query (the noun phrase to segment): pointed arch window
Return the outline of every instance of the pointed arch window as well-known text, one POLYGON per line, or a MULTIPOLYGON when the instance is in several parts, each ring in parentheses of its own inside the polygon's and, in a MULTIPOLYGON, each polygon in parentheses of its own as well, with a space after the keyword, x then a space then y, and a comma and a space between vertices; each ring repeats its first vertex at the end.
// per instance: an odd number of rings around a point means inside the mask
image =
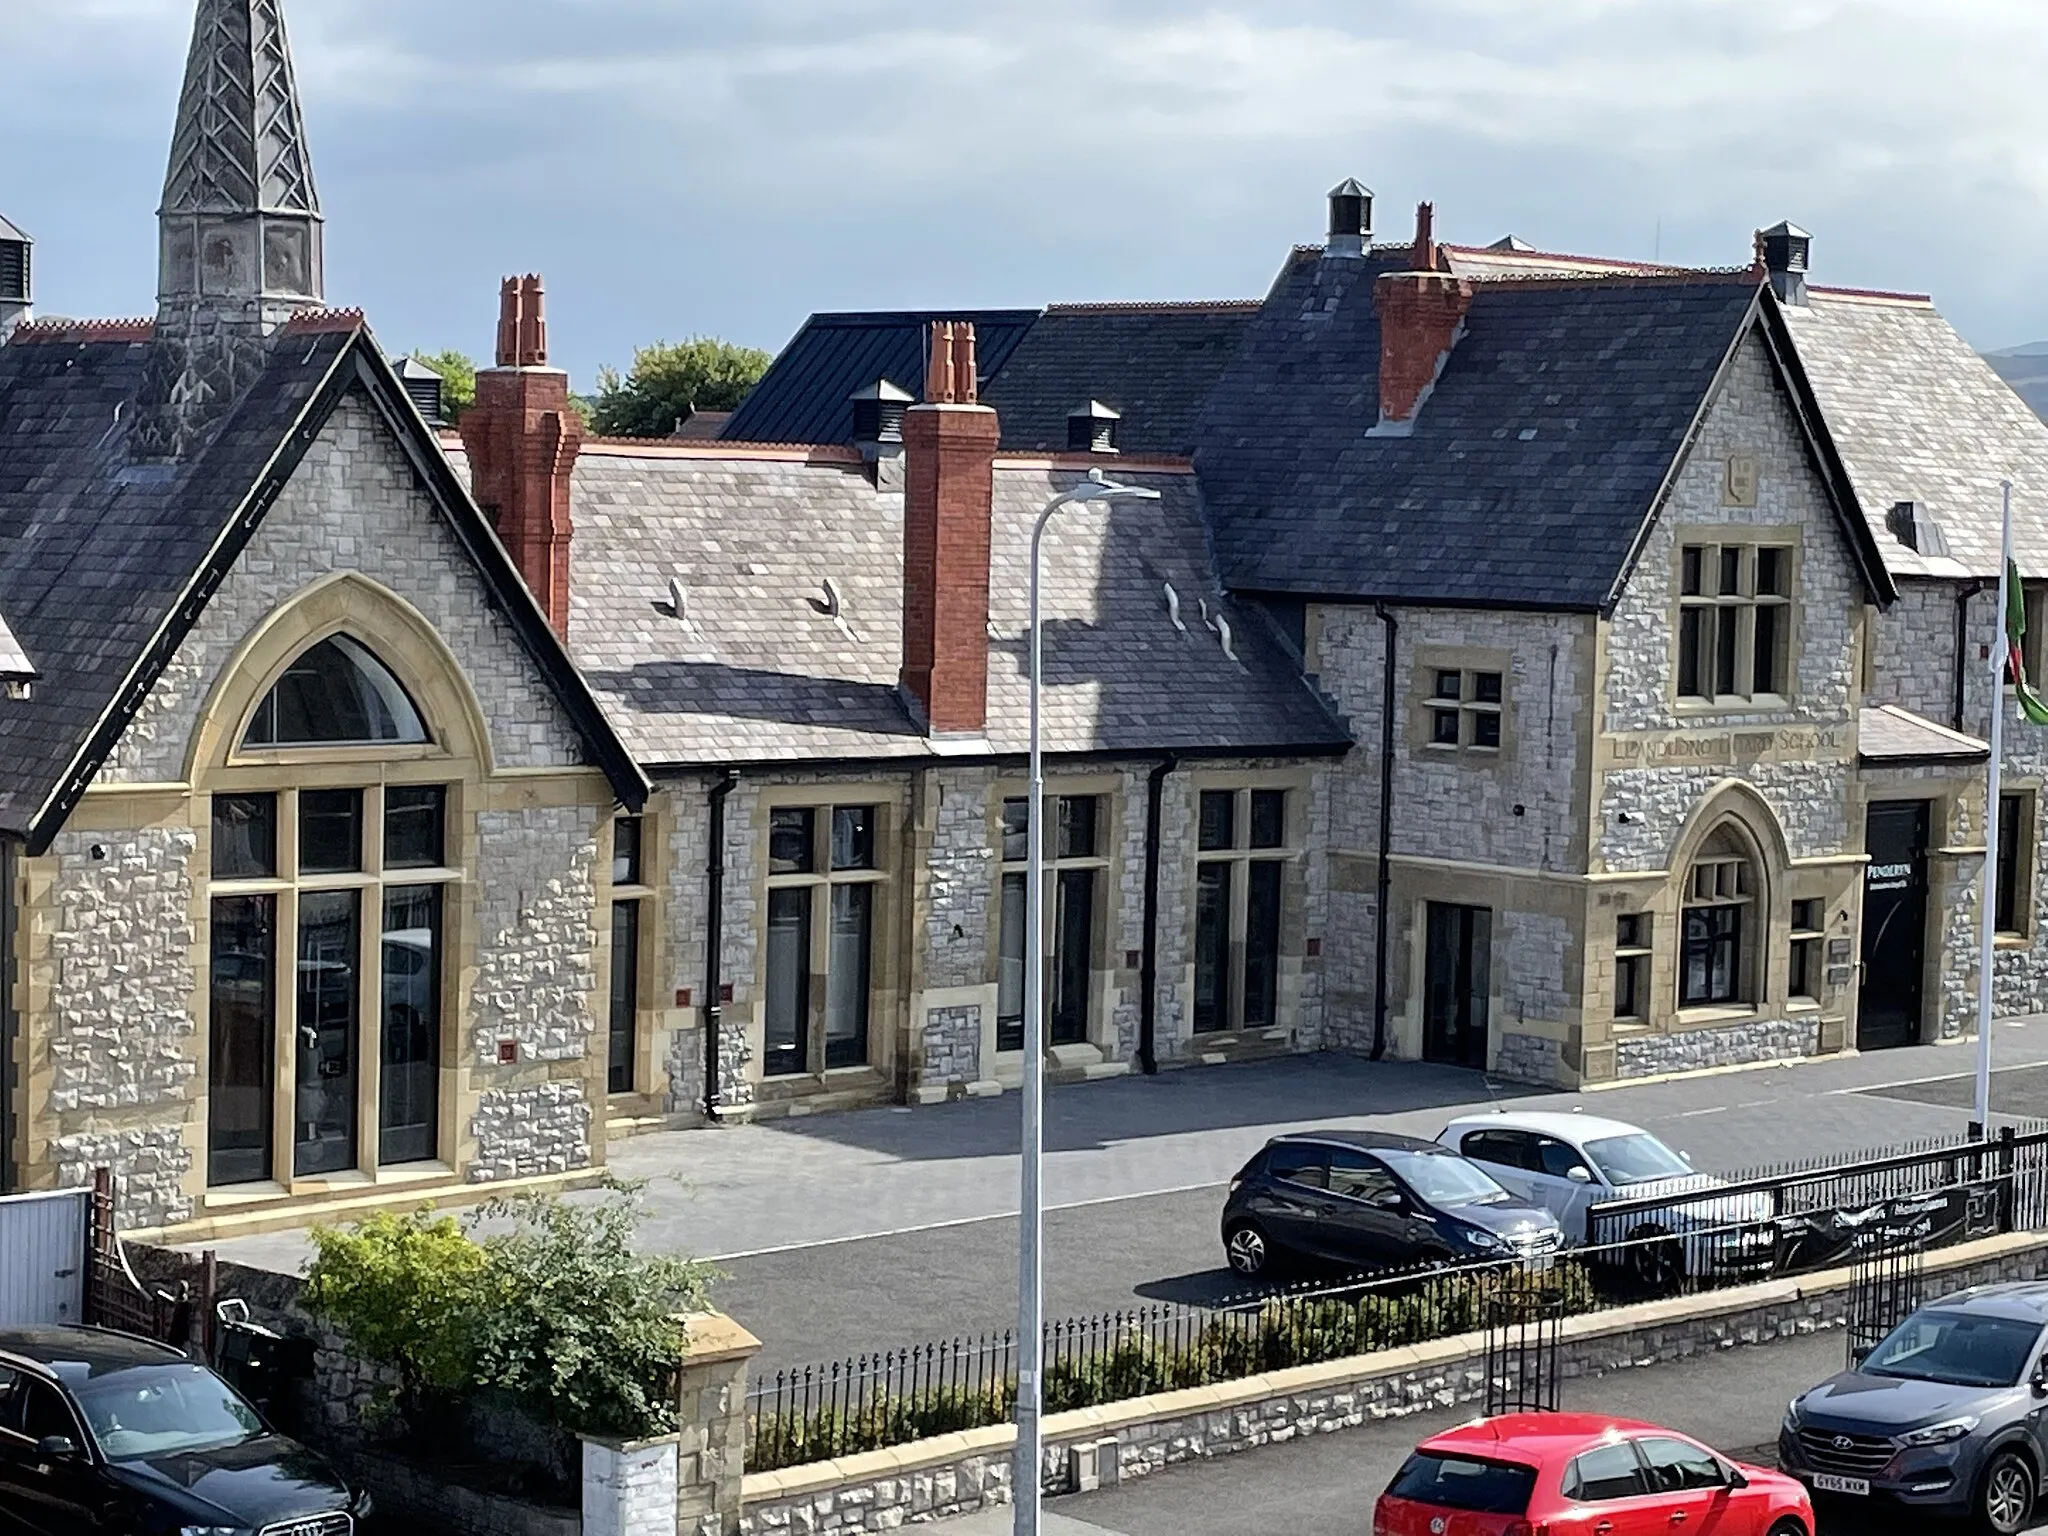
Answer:
POLYGON ((1747 845, 1732 826, 1723 825, 1708 838, 1688 872, 1684 903, 1679 978, 1681 1007, 1739 1004, 1753 995, 1753 966, 1758 924, 1752 918, 1758 886, 1756 863, 1747 845))
POLYGON ((391 670, 365 646, 345 635, 335 635, 314 645, 297 657, 258 707, 242 743, 245 748, 423 744, 431 740, 418 709, 391 670))

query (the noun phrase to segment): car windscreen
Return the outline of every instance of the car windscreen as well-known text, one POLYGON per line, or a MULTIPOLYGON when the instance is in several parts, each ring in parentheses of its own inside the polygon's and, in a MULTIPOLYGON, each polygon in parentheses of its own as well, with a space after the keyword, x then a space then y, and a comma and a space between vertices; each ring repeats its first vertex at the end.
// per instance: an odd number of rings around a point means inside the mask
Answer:
POLYGON ((92 1435, 107 1459, 114 1462, 216 1449, 245 1441, 265 1431, 258 1414, 218 1377, 200 1365, 188 1363, 133 1367, 76 1383, 73 1389, 92 1435))
POLYGON ((1653 1136, 1643 1132, 1591 1140, 1585 1144, 1585 1152, 1609 1184, 1623 1186, 1690 1175, 1694 1172, 1678 1155, 1653 1136))
POLYGON ((1446 1208, 1474 1204, 1502 1203, 1513 1197, 1497 1182, 1474 1164, 1452 1155, 1383 1150, 1378 1154, 1421 1200, 1433 1206, 1446 1208))
POLYGON ((2016 1385, 2042 1328, 2036 1322, 1930 1309, 1913 1314, 1873 1350, 1860 1367, 1865 1374, 1979 1387, 2007 1387, 2016 1385))
POLYGON ((1521 1515, 1527 1511, 1536 1476, 1534 1467, 1454 1455, 1419 1452, 1412 1454, 1397 1473, 1386 1491, 1390 1496, 1431 1506, 1479 1513, 1521 1515))

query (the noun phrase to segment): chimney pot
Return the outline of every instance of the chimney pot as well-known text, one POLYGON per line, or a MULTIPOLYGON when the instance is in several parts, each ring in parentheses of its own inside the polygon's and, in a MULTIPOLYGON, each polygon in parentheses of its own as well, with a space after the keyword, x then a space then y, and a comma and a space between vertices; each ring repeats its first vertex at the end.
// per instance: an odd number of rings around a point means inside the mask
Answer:
POLYGON ((1411 249, 1410 268, 1415 271, 1435 271, 1438 267, 1438 251, 1433 232, 1433 203, 1426 201, 1418 203, 1415 235, 1411 249))
POLYGON ((1329 229, 1325 254, 1327 258, 1346 259, 1363 258, 1370 240, 1373 193, 1354 178, 1347 178, 1328 193, 1329 229))
POLYGON ((1811 234, 1788 221, 1782 221, 1771 228, 1760 232, 1757 239, 1763 266, 1779 299, 1786 304, 1804 306, 1807 302, 1806 275, 1809 269, 1811 234))
POLYGON ((932 326, 924 402, 904 411, 904 573, 902 686, 929 735, 980 733, 986 723, 988 616, 993 499, 993 463, 1000 436, 996 412, 976 402, 974 327, 966 322, 939 322, 932 326))
POLYGON ((471 464, 473 492, 557 634, 567 640, 572 537, 571 480, 585 435, 580 418, 570 405, 567 373, 547 367, 543 285, 538 275, 503 280, 496 368, 478 371, 476 404, 463 413, 459 428, 471 464))

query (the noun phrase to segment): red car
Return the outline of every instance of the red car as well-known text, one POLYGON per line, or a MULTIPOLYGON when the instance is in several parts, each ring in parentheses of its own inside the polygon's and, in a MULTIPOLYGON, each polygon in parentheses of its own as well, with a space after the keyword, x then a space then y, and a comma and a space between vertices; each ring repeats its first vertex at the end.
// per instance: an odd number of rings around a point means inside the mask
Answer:
POLYGON ((1373 1536, 1814 1536, 1810 1499, 1799 1483, 1783 1474, 1734 1463, 1688 1438, 1649 1424, 1597 1415, 1561 1413, 1512 1415, 1475 1421, 1422 1442, 1399 1471, 1375 1508, 1373 1536))

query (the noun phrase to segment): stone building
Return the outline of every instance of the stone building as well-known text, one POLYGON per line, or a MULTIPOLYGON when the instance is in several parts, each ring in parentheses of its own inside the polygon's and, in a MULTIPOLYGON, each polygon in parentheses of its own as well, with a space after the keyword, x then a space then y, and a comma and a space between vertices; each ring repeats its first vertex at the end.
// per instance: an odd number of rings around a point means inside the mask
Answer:
POLYGON ((2022 570, 2048 578, 2048 432, 1921 298, 1809 287, 1809 237, 1779 225, 1741 269, 1690 271, 1436 241, 1426 207, 1411 242, 1373 244, 1365 189, 1338 188, 1327 245, 1295 249, 1263 301, 814 317, 731 418, 655 442, 591 439, 550 356, 540 279, 508 279, 476 405, 442 431, 431 377, 393 372, 358 314, 322 309, 321 215, 276 6, 202 0, 167 182, 156 316, 85 324, 28 321, 27 243, 1 224, 0 644, 1 1185, 49 1186, 116 1165, 129 1221, 195 1236, 585 1173, 637 1129, 999 1093, 1022 1080, 1028 547, 1038 510, 1094 470, 1157 492, 1156 500, 1068 508, 1050 527, 1045 586, 1047 1070, 1061 1082, 1324 1048, 1449 1062, 1558 1085, 1949 1037, 1969 1027, 1977 904, 1993 868, 2001 1009, 2037 1009, 2048 981, 2037 814, 2048 744, 2015 722, 2000 843, 1982 846, 1999 479, 2014 481, 2022 570))

